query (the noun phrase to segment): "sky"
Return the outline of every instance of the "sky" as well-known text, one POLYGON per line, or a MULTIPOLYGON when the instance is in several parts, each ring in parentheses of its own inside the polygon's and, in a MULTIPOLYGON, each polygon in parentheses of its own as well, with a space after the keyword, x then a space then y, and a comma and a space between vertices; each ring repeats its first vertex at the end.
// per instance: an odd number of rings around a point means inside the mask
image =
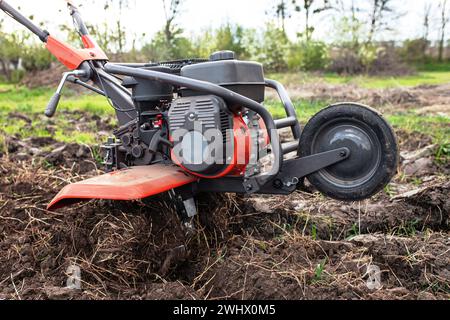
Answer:
MULTIPOLYGON (((180 26, 185 30, 185 36, 199 34, 209 26, 216 27, 228 22, 237 23, 245 27, 258 29, 263 28, 265 24, 274 17, 266 13, 274 6, 275 0, 187 0, 182 9, 182 13, 177 21, 180 26)), ((127 32, 137 34, 146 33, 148 39, 163 26, 164 22, 162 0, 129 0, 136 5, 134 10, 126 11, 122 16, 123 21, 127 28, 127 32)), ((16 8, 20 6, 22 12, 26 15, 34 15, 35 21, 44 22, 50 33, 59 34, 58 25, 64 24, 71 25, 71 19, 66 9, 65 0, 6 0, 16 8)), ((439 0, 397 0, 400 10, 407 13, 393 23, 395 30, 391 33, 382 34, 382 40, 393 39, 400 40, 417 37, 422 34, 423 8, 427 1, 437 4, 439 0)), ((103 10, 104 0, 75 0, 75 4, 82 5, 80 9, 87 23, 98 24, 114 21, 119 12, 107 12, 103 10)), ((333 14, 329 13, 320 17, 316 22, 317 28, 314 36, 322 40, 333 38, 333 14)), ((287 22, 287 31, 292 39, 296 34, 302 27, 302 20, 297 17, 287 22)), ((10 30, 19 28, 16 23, 0 13, 0 19, 5 17, 5 29, 10 30)), ((433 28, 430 36, 434 39, 438 38, 437 28, 433 28)))

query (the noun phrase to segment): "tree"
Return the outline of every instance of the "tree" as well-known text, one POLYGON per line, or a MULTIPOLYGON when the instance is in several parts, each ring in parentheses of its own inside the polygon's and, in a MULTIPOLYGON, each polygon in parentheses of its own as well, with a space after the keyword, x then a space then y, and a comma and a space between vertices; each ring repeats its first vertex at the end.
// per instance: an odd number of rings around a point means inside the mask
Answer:
POLYGON ((230 50, 236 53, 237 57, 244 60, 249 58, 249 53, 245 45, 245 39, 246 35, 243 27, 239 25, 234 26, 228 23, 216 30, 215 41, 216 42, 215 49, 216 51, 223 50, 230 50))
POLYGON ((360 17, 360 13, 362 10, 357 4, 357 0, 346 1, 348 0, 339 0, 336 7, 338 14, 335 18, 334 28, 336 39, 341 46, 347 47, 355 51, 359 49, 364 33, 363 31, 364 23, 363 19, 360 17))
POLYGON ((143 52, 154 61, 169 60, 174 59, 185 58, 193 52, 192 44, 190 40, 183 36, 183 30, 176 25, 176 20, 181 12, 181 9, 183 2, 182 0, 161 0, 163 5, 165 20, 164 26, 155 36, 151 42, 143 47, 143 52))
POLYGON ((257 49, 256 60, 263 62, 265 67, 268 71, 272 71, 276 72, 285 71, 288 66, 286 54, 291 44, 285 33, 274 25, 272 24, 268 24, 264 32, 263 36, 257 49))
POLYGON ((0 31, 0 63, 4 77, 9 82, 13 81, 13 76, 14 70, 18 70, 19 62, 24 51, 25 39, 29 36, 23 32, 15 32, 7 34, 0 31))
POLYGON ((320 14, 333 8, 332 3, 331 5, 332 0, 292 0, 292 2, 295 6, 295 11, 298 12, 303 13, 303 17, 305 25, 305 29, 303 35, 307 43, 312 39, 312 35, 316 28, 313 26, 311 21, 313 16, 320 14))
POLYGON ((113 37, 110 39, 115 42, 117 49, 117 53, 121 54, 124 53, 124 49, 126 44, 125 35, 126 37, 126 29, 122 23, 122 18, 124 9, 130 8, 130 2, 127 0, 106 0, 104 7, 106 11, 110 6, 116 6, 118 12, 117 19, 115 23, 116 27, 113 37))
POLYGON ((183 36, 183 30, 176 24, 176 20, 180 14, 183 2, 182 0, 161 0, 163 5, 165 21, 163 28, 158 32, 150 43, 144 46, 142 50, 147 56, 155 61, 178 59, 185 58, 194 52, 191 41, 187 38, 183 36))
POLYGON ((201 34, 193 39, 193 55, 200 58, 208 58, 213 52, 223 50, 230 50, 236 53, 237 59, 245 60, 254 58, 258 53, 258 46, 261 42, 257 37, 257 32, 253 29, 247 29, 237 24, 227 23, 215 29, 210 28, 203 30, 201 34))
POLYGON ((446 31, 447 25, 449 21, 448 11, 447 4, 447 0, 442 0, 439 5, 440 13, 441 11, 440 29, 439 34, 440 32, 439 49, 439 54, 438 58, 439 62, 442 62, 444 58, 444 51, 445 43, 446 31))
POLYGON ((175 22, 180 12, 181 4, 181 0, 162 0, 164 10, 165 18, 164 34, 165 36, 167 45, 171 45, 174 41, 176 37, 182 33, 182 30, 177 26, 175 22))
POLYGON ((279 25, 283 32, 286 32, 286 20, 291 17, 291 11, 292 9, 290 5, 294 2, 291 0, 276 0, 276 3, 274 8, 275 14, 275 15, 278 20, 279 25))
POLYGON ((371 8, 369 14, 369 31, 367 39, 367 43, 372 43, 374 39, 377 32, 391 30, 390 25, 391 21, 395 21, 403 15, 397 11, 393 5, 396 0, 369 0, 371 3, 371 8))
MULTIPOLYGON (((115 53, 122 55, 125 53, 126 49, 128 33, 126 27, 123 23, 123 14, 126 9, 130 9, 133 3, 128 0, 104 0, 103 5, 103 9, 106 11, 112 11, 111 16, 117 16, 116 21, 112 24, 108 21, 99 24, 93 25, 88 24, 87 27, 90 33, 97 41, 100 46, 108 53, 115 53)), ((68 34, 68 39, 72 42, 79 42, 79 37, 72 27, 69 27, 64 25, 59 28, 68 34)))
POLYGON ((430 23, 433 6, 431 2, 427 2, 424 6, 423 17, 423 39, 426 41, 428 41, 430 30, 430 23))

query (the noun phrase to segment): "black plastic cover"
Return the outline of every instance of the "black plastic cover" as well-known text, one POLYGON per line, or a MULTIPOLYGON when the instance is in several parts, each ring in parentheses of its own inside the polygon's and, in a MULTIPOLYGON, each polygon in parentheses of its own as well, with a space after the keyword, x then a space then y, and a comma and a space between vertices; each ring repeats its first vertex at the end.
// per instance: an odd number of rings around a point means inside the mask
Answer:
MULTIPOLYGON (((224 87, 260 103, 264 101, 265 93, 265 80, 263 66, 256 62, 233 60, 219 60, 186 66, 181 69, 181 76, 198 80, 210 82, 224 87)), ((202 93, 196 92, 189 90, 183 90, 183 96, 189 96, 202 95, 202 93)), ((214 56, 220 56, 217 52, 214 56)))
MULTIPOLYGON (((171 101, 173 97, 173 92, 174 90, 172 85, 158 81, 137 78, 131 77, 126 77, 123 81, 123 86, 132 89, 132 97, 135 102, 141 104, 147 102, 158 102, 162 100, 166 100, 171 101)), ((167 73, 171 73, 171 69, 167 67, 152 67, 144 69, 155 71, 167 73)))

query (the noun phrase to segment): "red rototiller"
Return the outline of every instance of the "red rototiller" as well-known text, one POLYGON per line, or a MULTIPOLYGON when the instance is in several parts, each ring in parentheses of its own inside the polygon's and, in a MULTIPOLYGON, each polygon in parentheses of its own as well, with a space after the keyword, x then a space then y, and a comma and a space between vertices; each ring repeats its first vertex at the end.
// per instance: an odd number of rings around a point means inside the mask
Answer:
POLYGON ((143 199, 167 192, 185 218, 192 217, 196 214, 195 196, 200 193, 227 193, 289 195, 301 187, 305 178, 322 193, 334 199, 353 201, 370 198, 388 184, 397 171, 398 151, 396 139, 391 127, 375 110, 353 103, 341 103, 330 106, 313 117, 303 130, 298 122, 295 109, 284 87, 274 80, 265 79, 262 64, 237 60, 231 51, 216 52, 208 59, 191 59, 154 63, 110 63, 106 55, 90 36, 77 8, 68 0, 68 6, 84 48, 76 49, 60 41, 34 24, 4 1, 0 0, 0 8, 39 37, 49 51, 71 71, 64 74, 60 85, 44 113, 50 118, 55 114, 64 84, 68 81, 82 86, 106 97, 116 113, 119 126, 104 147, 105 175, 66 186, 47 207, 50 211, 85 200, 100 199, 125 201, 143 199), (285 119, 275 120, 263 105, 266 88, 276 89, 287 114, 285 119), (290 128, 293 136, 293 142, 281 143, 279 129, 290 128))

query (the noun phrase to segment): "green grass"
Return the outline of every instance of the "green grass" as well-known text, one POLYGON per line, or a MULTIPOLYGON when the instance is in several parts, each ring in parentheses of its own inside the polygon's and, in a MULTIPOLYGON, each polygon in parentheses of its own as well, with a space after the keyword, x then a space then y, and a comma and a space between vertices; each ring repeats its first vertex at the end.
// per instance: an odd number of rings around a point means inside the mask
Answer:
MULTIPOLYGON (((43 88, 30 90, 12 85, 0 84, 0 130, 9 135, 17 135, 22 138, 32 137, 51 137, 63 142, 76 142, 90 144, 99 143, 94 123, 87 132, 79 132, 69 120, 83 116, 76 114, 84 112, 101 116, 104 121, 112 121, 114 117, 114 111, 104 97, 89 94, 77 95, 67 90, 63 97, 56 118, 48 119, 43 116, 46 105, 55 90, 43 88), (23 120, 10 117, 11 112, 23 113, 29 116, 34 122, 30 125, 23 120), (64 111, 72 112, 70 114, 64 113, 64 111)), ((440 116, 429 116, 417 115, 414 110, 385 115, 395 128, 401 129, 411 132, 419 132, 432 136, 437 144, 443 146, 440 153, 448 153, 450 130, 448 117, 440 116)), ((299 119, 304 124, 316 113, 331 103, 331 101, 312 101, 303 99, 294 101, 299 119)), ((285 116, 284 109, 279 101, 269 100, 264 103, 275 118, 281 118, 285 116)), ((370 79, 372 86, 390 83, 388 79, 370 79)), ((291 82, 299 75, 287 74, 283 76, 287 82, 291 82)), ((342 81, 335 76, 324 77, 327 82, 334 78, 336 82, 342 81)), ((450 82, 450 72, 443 72, 448 76, 450 82)), ((437 77, 438 72, 431 72, 437 77)), ((412 81, 405 78, 401 81, 412 81)))
MULTIPOLYGON (((408 132, 419 132, 431 136, 437 144, 444 145, 449 143, 450 131, 449 118, 444 116, 425 116, 416 114, 414 110, 411 110, 406 112, 401 112, 394 114, 389 114, 385 115, 388 121, 392 124, 394 128, 402 129, 408 132)), ((297 114, 301 122, 304 124, 315 114, 328 105, 331 102, 323 101, 294 100, 293 102, 296 108, 297 114)), ((278 119, 286 116, 285 111, 280 102, 276 101, 267 101, 266 105, 274 117, 274 118, 278 119)))
POLYGON ((423 85, 436 85, 450 83, 450 70, 442 68, 435 70, 419 71, 416 75, 397 77, 381 77, 359 76, 341 76, 333 73, 317 74, 295 73, 273 74, 269 74, 268 77, 279 81, 285 84, 299 84, 319 82, 324 82, 337 85, 342 84, 351 84, 371 89, 381 89, 401 87, 413 87, 423 85))
POLYGON ((448 144, 450 135, 450 121, 448 117, 440 116, 428 116, 418 115, 414 113, 414 110, 409 112, 396 114, 394 115, 387 115, 387 118, 394 127, 402 129, 409 132, 419 132, 431 136, 434 140, 434 142, 440 145, 448 144))
MULTIPOLYGON (((324 101, 312 101, 304 99, 302 100, 298 100, 292 101, 296 109, 297 115, 300 120, 304 122, 311 118, 312 116, 325 107, 331 103, 324 101)), ((286 117, 286 112, 280 101, 268 100, 265 103, 265 105, 271 113, 275 119, 279 119, 285 117, 286 117)))
MULTIPOLYGON (((23 87, 16 87, 12 85, 0 85, 0 112, 19 112, 28 113, 39 112, 43 113, 49 100, 54 92, 54 89, 42 88, 30 90, 23 87)), ((66 91, 58 108, 61 111, 83 111, 92 112, 99 115, 109 114, 113 114, 113 111, 106 99, 102 96, 91 94, 83 94, 82 96, 74 95, 73 92, 66 91)))
POLYGON ((73 123, 69 123, 68 118, 75 118, 78 112, 86 112, 105 117, 114 115, 114 111, 110 106, 106 99, 101 96, 90 94, 76 95, 69 90, 65 91, 56 115, 53 119, 48 119, 43 116, 44 111, 49 100, 54 92, 54 89, 42 88, 30 90, 25 88, 12 85, 0 84, 0 134, 2 131, 8 135, 15 135, 23 139, 30 137, 51 137, 59 141, 68 143, 77 142, 77 143, 94 144, 99 143, 97 136, 94 129, 90 132, 79 132, 73 127, 73 123), (9 113, 19 113, 28 115, 33 121, 30 126, 26 121, 20 119, 12 118, 9 113), (53 134, 49 131, 49 127, 53 127, 55 131, 53 134), (71 112, 71 115, 64 114, 64 111, 71 112))
POLYGON ((420 64, 416 66, 417 71, 434 72, 450 72, 450 63, 445 63, 447 62, 442 63, 436 62, 429 62, 425 64, 420 64))
POLYGON ((326 264, 327 264, 327 259, 324 259, 322 262, 317 265, 314 274, 313 283, 318 283, 322 281, 326 264))

